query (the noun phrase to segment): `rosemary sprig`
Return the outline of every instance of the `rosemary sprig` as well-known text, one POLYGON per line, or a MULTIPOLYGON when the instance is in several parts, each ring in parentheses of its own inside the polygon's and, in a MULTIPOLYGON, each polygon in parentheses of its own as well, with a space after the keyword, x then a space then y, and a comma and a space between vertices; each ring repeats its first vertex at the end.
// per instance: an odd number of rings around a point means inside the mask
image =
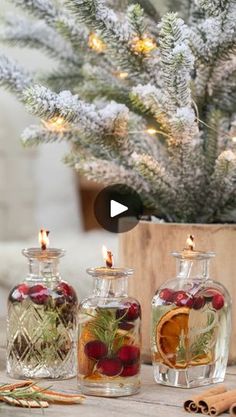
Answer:
POLYGON ((93 318, 88 324, 89 331, 99 340, 107 345, 108 349, 108 354, 111 355, 115 353, 122 345, 124 341, 125 336, 130 332, 128 331, 122 335, 118 333, 119 327, 119 323, 124 319, 127 314, 127 310, 122 317, 116 319, 115 308, 113 312, 111 309, 96 308, 96 315, 92 315, 88 313, 84 313, 93 318))
MULTIPOLYGON (((209 343, 211 342, 215 330, 215 326, 212 326, 212 328, 198 337, 197 337, 196 341, 192 344, 191 349, 190 347, 192 359, 194 359, 201 355, 203 355, 207 353, 209 343)), ((207 327, 210 327, 214 322, 215 318, 213 314, 209 314, 208 316, 207 323, 207 327)))
POLYGON ((12 399, 18 402, 17 403, 17 404, 23 406, 21 400, 28 401, 29 401, 28 406, 29 408, 30 406, 30 401, 34 401, 38 404, 40 408, 42 408, 41 401, 47 401, 47 398, 46 391, 52 387, 48 387, 42 388, 44 387, 40 387, 34 382, 32 382, 32 383, 26 386, 11 388, 7 388, 8 384, 4 384, 0 385, 0 401, 6 402, 8 403, 7 399, 11 398, 12 399), (36 386, 38 386, 38 390, 37 391, 32 388, 36 386), (7 389, 4 390, 4 387, 7 389))

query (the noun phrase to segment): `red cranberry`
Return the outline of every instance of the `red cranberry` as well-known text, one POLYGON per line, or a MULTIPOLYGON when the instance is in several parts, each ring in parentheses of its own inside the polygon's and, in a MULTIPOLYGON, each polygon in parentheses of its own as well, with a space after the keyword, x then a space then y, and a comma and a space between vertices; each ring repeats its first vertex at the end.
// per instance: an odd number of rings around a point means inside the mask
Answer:
POLYGON ((163 300, 169 303, 173 302, 173 298, 175 293, 174 290, 167 288, 165 288, 161 290, 159 294, 159 297, 163 300))
POLYGON ((206 301, 204 297, 199 295, 200 296, 195 296, 193 300, 193 309, 198 310, 199 310, 204 307, 206 301))
POLYGON ((41 305, 45 304, 48 300, 49 296, 49 289, 41 284, 37 284, 29 288, 29 295, 32 301, 36 304, 41 305))
POLYGON ((212 301, 212 305, 215 310, 221 310, 219 309, 223 308, 224 304, 224 298, 222 294, 218 293, 214 295, 212 301))
POLYGON ((116 376, 120 375, 123 369, 123 366, 121 361, 117 358, 103 358, 105 359, 100 359, 97 364, 97 371, 101 374, 108 376, 116 376))
POLYGON ((174 295, 174 301, 177 306, 181 307, 185 306, 191 308, 193 305, 193 297, 185 292, 180 290, 181 291, 176 291, 174 295))
POLYGON ((62 281, 62 283, 61 281, 57 287, 57 290, 58 292, 63 294, 68 302, 73 302, 73 303, 77 302, 77 296, 75 291, 72 286, 71 286, 66 282, 62 281))
POLYGON ((141 308, 139 303, 137 302, 126 302, 123 307, 123 308, 117 310, 116 317, 119 318, 124 318, 125 321, 133 321, 141 317, 141 308))
POLYGON ((9 300, 13 302, 15 301, 20 302, 27 298, 29 290, 29 288, 27 284, 25 283, 23 283, 19 285, 15 287, 14 287, 10 293, 9 298, 9 300))
POLYGON ((118 324, 118 328, 122 330, 128 331, 134 328, 134 324, 133 323, 125 322, 127 321, 122 321, 118 324))
POLYGON ((104 343, 100 341, 95 340, 89 342, 85 345, 84 350, 85 354, 90 358, 97 360, 98 360, 105 357, 106 356, 108 352, 108 348, 107 347, 104 343))
POLYGON ((137 346, 129 345, 123 345, 119 350, 117 355, 118 357, 122 362, 123 363, 127 365, 137 362, 140 358, 140 350, 137 346))
POLYGON ((120 376, 125 377, 129 377, 134 376, 138 374, 140 370, 140 365, 139 363, 135 363, 131 365, 128 365, 124 366, 122 373, 121 372, 120 376))
POLYGON ((214 296, 215 295, 220 293, 215 289, 213 288, 208 288, 210 289, 206 289, 204 292, 204 294, 203 294, 207 302, 211 302, 214 296))

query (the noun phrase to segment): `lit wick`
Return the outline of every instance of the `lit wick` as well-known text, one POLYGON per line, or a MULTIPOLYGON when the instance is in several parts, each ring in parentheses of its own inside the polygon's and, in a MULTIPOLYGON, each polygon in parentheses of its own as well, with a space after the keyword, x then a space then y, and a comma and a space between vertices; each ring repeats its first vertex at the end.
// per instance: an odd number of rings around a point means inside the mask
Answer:
POLYGON ((41 250, 44 251, 46 250, 49 244, 49 240, 48 236, 50 232, 50 231, 43 229, 41 229, 39 233, 39 242, 41 246, 41 250))
POLYGON ((106 267, 108 268, 112 268, 113 264, 113 255, 111 251, 107 250, 108 249, 104 246, 103 245, 102 250, 104 260, 106 263, 106 267))
POLYGON ((194 235, 193 237, 193 235, 189 235, 186 241, 186 245, 184 249, 184 250, 193 251, 194 251, 195 247, 194 235))

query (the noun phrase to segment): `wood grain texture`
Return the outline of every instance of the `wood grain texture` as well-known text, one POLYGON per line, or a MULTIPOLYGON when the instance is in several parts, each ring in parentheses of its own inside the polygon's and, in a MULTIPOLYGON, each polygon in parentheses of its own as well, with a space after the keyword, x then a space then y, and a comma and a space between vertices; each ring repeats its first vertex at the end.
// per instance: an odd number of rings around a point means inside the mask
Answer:
MULTIPOLYGON (((87 397, 84 404, 80 405, 51 405, 43 414, 41 410, 31 410, 12 407, 4 404, 0 404, 0 415, 6 417, 48 416, 55 417, 61 416, 74 417, 158 417, 167 417, 171 416, 178 417, 186 417, 190 415, 184 411, 183 406, 184 401, 191 396, 199 394, 204 388, 200 388, 188 390, 177 388, 172 388, 158 385, 153 381, 152 367, 149 365, 142 365, 142 387, 140 393, 133 396, 109 399, 100 397, 87 397)), ((65 381, 40 381, 43 386, 52 386, 53 389, 68 393, 78 393, 77 380, 75 378, 65 381)), ((5 375, 5 349, 0 349, 0 384, 15 381, 5 375)), ((228 370, 225 383, 230 390, 236 387, 236 367, 230 367, 228 370)), ((229 416, 225 412, 222 417, 229 416)))
POLYGON ((236 225, 224 225, 172 224, 160 224, 143 221, 141 221, 135 228, 126 233, 120 234, 120 265, 135 268, 135 273, 134 278, 130 280, 130 294, 137 298, 141 302, 143 313, 143 356, 145 361, 150 362, 150 307, 152 298, 159 286, 169 279, 174 278, 176 274, 175 267, 175 259, 169 254, 173 251, 178 251, 183 249, 188 234, 194 234, 196 243, 196 249, 206 251, 212 251, 216 253, 216 258, 211 261, 210 275, 212 279, 219 281, 225 285, 233 299, 232 316, 233 320, 229 362, 231 364, 236 363, 236 252, 236 225))

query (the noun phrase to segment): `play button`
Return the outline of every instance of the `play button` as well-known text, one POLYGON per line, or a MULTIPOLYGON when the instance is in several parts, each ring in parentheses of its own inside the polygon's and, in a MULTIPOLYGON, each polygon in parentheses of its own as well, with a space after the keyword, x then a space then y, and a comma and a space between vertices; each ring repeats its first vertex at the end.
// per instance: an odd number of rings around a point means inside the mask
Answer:
POLYGON ((114 233, 122 233, 130 230, 136 226, 143 211, 142 201, 138 193, 132 188, 122 184, 116 184, 105 188, 97 195, 94 206, 94 210, 95 216, 98 222, 104 229, 114 233))
POLYGON ((128 209, 128 207, 114 200, 111 200, 110 203, 110 217, 112 218, 117 216, 121 214, 122 213, 126 212, 128 209))

